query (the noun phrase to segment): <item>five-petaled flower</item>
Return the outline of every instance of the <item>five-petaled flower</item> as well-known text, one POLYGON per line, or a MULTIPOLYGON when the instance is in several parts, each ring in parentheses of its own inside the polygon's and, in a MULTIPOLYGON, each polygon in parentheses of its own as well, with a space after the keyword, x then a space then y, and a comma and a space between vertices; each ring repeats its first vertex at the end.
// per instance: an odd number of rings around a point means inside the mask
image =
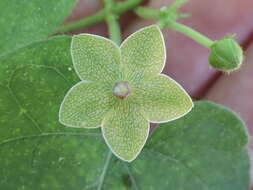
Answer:
POLYGON ((167 76, 161 73, 164 67, 166 58, 165 46, 163 36, 158 26, 152 25, 136 32, 126 39, 119 48, 114 42, 100 36, 85 34, 75 35, 72 40, 71 49, 71 53, 74 67, 81 81, 69 90, 64 99, 61 105, 59 116, 60 122, 65 125, 71 127, 96 128, 101 126, 103 136, 107 144, 115 155, 121 159, 129 162, 135 159, 142 149, 149 135, 149 122, 160 123, 174 120, 183 116, 191 110, 193 106, 192 100, 179 84, 167 76))

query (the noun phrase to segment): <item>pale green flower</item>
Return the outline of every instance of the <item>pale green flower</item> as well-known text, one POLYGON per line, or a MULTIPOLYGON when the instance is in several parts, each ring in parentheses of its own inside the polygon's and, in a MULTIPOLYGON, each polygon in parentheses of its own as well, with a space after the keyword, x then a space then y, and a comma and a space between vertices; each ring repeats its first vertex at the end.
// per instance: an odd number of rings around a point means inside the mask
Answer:
POLYGON ((149 122, 161 123, 174 120, 183 116, 190 111, 193 106, 192 100, 179 84, 167 76, 161 73, 164 67, 166 55, 164 41, 161 31, 157 26, 153 25, 142 29, 133 34, 124 41, 119 48, 114 42, 99 36, 87 34, 82 34, 74 36, 72 40, 71 51, 74 67, 81 81, 69 90, 62 103, 59 115, 61 124, 71 127, 96 128, 101 126, 103 136, 107 144, 115 155, 121 159, 129 162, 135 159, 142 149, 149 135, 149 122))

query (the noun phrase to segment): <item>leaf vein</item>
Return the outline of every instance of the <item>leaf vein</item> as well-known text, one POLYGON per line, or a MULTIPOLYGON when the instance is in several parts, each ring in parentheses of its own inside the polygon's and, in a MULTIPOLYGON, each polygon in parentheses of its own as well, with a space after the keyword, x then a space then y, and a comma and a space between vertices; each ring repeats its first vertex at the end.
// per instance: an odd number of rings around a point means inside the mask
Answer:
POLYGON ((53 133, 44 133, 37 135, 23 136, 15 138, 7 139, 1 142, 0 141, 0 146, 14 142, 30 139, 39 138, 49 137, 58 136, 88 136, 101 137, 101 135, 97 133, 78 133, 62 132, 57 132, 53 133))
POLYGON ((107 173, 110 162, 112 158, 112 152, 109 150, 105 163, 105 164, 104 166, 98 182, 99 182, 97 189, 98 190, 102 190, 103 185, 104 183, 105 177, 107 173))
POLYGON ((185 163, 180 160, 176 158, 174 158, 161 152, 151 149, 149 149, 149 151, 154 153, 155 156, 160 155, 164 157, 168 160, 170 160, 180 164, 191 172, 207 190, 210 190, 210 188, 209 188, 207 183, 198 175, 193 171, 191 167, 187 166, 185 163))
MULTIPOLYGON (((34 125, 36 129, 41 133, 43 132, 41 128, 37 122, 36 123, 35 119, 27 112, 22 113, 33 123, 33 127, 34 125)), ((21 104, 17 97, 13 92, 10 87, 11 86, 7 87, 9 91, 10 95, 11 93, 12 98, 16 104, 19 108, 20 109, 25 110, 23 106, 21 104)))
POLYGON ((135 178, 132 172, 126 163, 123 163, 124 166, 130 178, 131 182, 131 183, 133 186, 135 190, 140 190, 137 185, 135 178))

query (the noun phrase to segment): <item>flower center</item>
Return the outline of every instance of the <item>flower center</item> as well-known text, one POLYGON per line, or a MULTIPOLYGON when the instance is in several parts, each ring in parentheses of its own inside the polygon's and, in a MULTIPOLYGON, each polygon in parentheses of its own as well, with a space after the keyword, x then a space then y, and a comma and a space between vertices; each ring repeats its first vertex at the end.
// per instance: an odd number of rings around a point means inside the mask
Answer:
POLYGON ((130 87, 129 86, 128 82, 119 82, 115 83, 115 84, 113 88, 113 93, 116 97, 120 99, 124 99, 130 95, 131 91, 130 87))

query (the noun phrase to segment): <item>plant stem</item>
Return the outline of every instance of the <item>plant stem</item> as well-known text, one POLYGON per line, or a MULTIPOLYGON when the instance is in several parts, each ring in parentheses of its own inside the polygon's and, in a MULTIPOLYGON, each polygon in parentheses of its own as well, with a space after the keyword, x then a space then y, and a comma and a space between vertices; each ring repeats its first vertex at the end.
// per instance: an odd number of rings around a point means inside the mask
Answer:
MULTIPOLYGON (((63 33, 73 31, 78 29, 83 28, 96 24, 105 20, 106 18, 106 10, 103 9, 92 15, 71 23, 60 26, 55 33, 63 33)), ((128 0, 123 2, 115 4, 115 5, 112 10, 114 14, 119 15, 120 15, 134 8, 140 4, 143 0, 128 0)))
POLYGON ((170 28, 175 31, 179 32, 192 39, 198 43, 204 46, 209 49, 214 42, 212 40, 205 36, 193 29, 185 25, 181 24, 177 22, 172 22, 166 25, 166 26, 170 28))
POLYGON ((99 11, 93 15, 89 16, 77 21, 75 21, 71 23, 60 26, 55 33, 63 33, 73 31, 82 28, 84 28, 103 21, 105 16, 105 10, 101 10, 99 11))
POLYGON ((148 19, 156 19, 156 20, 160 19, 160 11, 158 10, 147 8, 145 8, 140 6, 138 7, 133 11, 137 14, 137 15, 143 18, 148 19))
POLYGON ((163 29, 164 27, 168 27, 175 31, 176 31, 185 35, 194 40, 198 43, 202 45, 207 48, 210 48, 213 43, 213 41, 212 40, 193 29, 185 25, 179 23, 174 20, 169 18, 169 16, 166 17, 162 16, 162 14, 161 10, 157 10, 143 7, 139 7, 135 9, 135 13, 140 17, 147 19, 153 19, 158 20, 158 25, 163 29))
POLYGON ((126 1, 119 3, 117 3, 117 5, 114 9, 114 13, 118 14, 119 15, 134 8, 140 4, 143 0, 126 0, 126 1))
POLYGON ((106 12, 106 16, 105 20, 107 24, 108 28, 109 35, 110 39, 116 43, 116 44, 120 45, 121 41, 121 35, 120 26, 117 19, 117 15, 113 12, 113 8, 115 3, 113 0, 104 0, 104 4, 106 12))
POLYGON ((116 43, 118 45, 120 45, 121 41, 121 35, 120 26, 115 15, 111 14, 107 16, 106 21, 108 28, 109 35, 110 39, 116 43))

